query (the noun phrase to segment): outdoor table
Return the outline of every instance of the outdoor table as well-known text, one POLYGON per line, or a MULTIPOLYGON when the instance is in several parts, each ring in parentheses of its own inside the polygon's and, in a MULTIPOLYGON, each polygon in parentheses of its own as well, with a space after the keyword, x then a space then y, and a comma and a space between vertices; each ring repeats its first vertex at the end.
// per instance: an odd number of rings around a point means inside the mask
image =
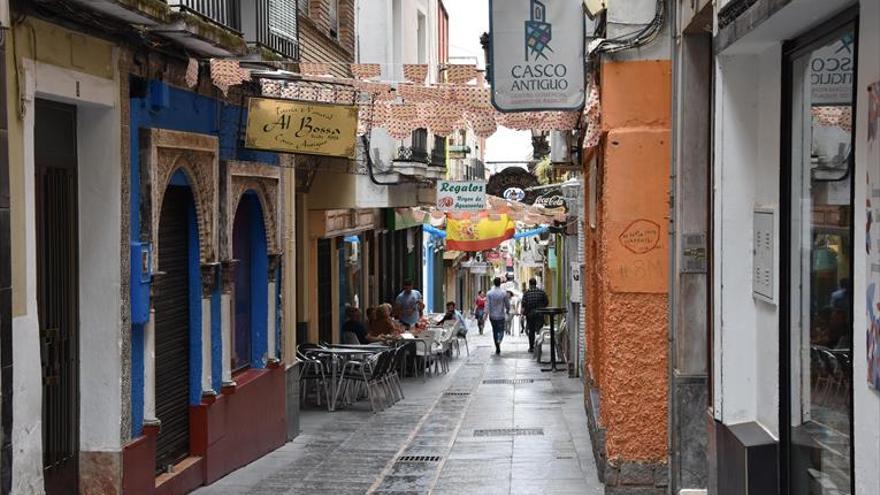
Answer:
MULTIPOLYGON (((378 353, 383 351, 382 348, 374 346, 362 346, 358 348, 340 347, 336 346, 310 350, 309 353, 331 355, 331 390, 335 390, 338 386, 337 380, 338 370, 338 361, 342 358, 349 359, 355 356, 359 356, 378 353)), ((329 406, 329 411, 335 411, 336 403, 336 394, 334 393, 329 406)))
POLYGON ((564 308, 558 307, 548 307, 546 308, 536 309, 533 313, 545 316, 549 316, 550 320, 550 340, 551 368, 541 368, 541 372, 553 372, 564 371, 564 370, 556 368, 556 350, 555 327, 555 319, 556 315, 564 314, 568 311, 564 308))

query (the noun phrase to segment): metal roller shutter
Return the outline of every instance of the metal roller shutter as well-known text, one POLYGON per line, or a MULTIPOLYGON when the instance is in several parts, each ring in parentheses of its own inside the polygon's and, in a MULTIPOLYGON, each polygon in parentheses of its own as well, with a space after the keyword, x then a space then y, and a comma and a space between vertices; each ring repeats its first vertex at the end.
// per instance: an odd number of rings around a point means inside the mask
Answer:
POLYGON ((158 280, 158 289, 154 300, 155 324, 156 415, 161 422, 161 427, 157 442, 156 461, 156 472, 166 472, 168 466, 175 464, 187 456, 189 452, 189 321, 188 238, 187 211, 191 197, 188 188, 171 186, 166 192, 159 223, 158 269, 165 274, 158 280))

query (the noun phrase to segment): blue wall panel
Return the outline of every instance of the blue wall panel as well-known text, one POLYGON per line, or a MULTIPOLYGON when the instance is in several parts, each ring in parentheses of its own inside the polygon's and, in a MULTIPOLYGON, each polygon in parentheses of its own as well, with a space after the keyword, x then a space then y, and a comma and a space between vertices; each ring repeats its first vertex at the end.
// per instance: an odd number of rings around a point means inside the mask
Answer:
MULTIPOLYGON (((246 121, 246 110, 240 106, 227 104, 219 100, 167 85, 163 81, 151 80, 146 83, 148 90, 146 96, 130 98, 130 243, 135 244, 140 242, 141 221, 140 214, 141 194, 139 133, 143 129, 157 128, 218 136, 220 160, 234 160, 257 161, 276 165, 280 162, 276 153, 247 150, 240 148, 240 131, 246 121)), ((138 437, 142 432, 144 399, 144 325, 132 325, 132 387, 131 392, 133 435, 138 437)), ((201 393, 201 352, 197 352, 201 345, 201 287, 198 288, 199 302, 192 307, 191 315, 197 315, 197 320, 192 321, 193 327, 190 398, 192 403, 199 403, 201 393)), ((220 288, 211 296, 212 344, 212 381, 215 389, 219 390, 221 377, 222 359, 220 349, 220 288)), ((132 304, 147 304, 141 299, 149 297, 149 289, 141 287, 139 271, 131 270, 132 286, 140 288, 131 292, 132 304)), ((262 349, 266 350, 267 312, 268 296, 265 287, 269 276, 264 268, 265 280, 261 291, 263 304, 262 349)), ((201 281, 197 263, 191 274, 199 275, 191 281, 201 281)), ((191 297, 191 305, 197 298, 191 297)))

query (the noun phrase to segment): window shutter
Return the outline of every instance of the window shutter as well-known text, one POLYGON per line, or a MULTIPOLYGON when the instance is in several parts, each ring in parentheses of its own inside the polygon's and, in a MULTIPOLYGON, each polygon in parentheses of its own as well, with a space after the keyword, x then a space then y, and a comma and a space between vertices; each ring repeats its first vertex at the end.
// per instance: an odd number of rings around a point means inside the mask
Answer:
MULTIPOLYGON (((297 33, 297 0, 269 0, 269 6, 268 24, 270 33, 288 40, 296 42, 298 38, 297 33)), ((307 3, 308 0, 303 1, 299 0, 299 4, 307 3)))

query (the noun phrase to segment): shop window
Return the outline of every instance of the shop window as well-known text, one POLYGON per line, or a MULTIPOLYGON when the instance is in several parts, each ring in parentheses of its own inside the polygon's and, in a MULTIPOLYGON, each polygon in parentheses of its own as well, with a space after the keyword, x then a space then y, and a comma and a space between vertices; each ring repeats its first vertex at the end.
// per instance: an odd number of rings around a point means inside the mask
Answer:
POLYGON ((783 364, 787 360, 787 378, 782 381, 790 391, 782 397, 790 417, 785 446, 787 457, 783 470, 788 493, 835 494, 852 494, 852 431, 853 294, 852 290, 854 234, 852 193, 853 189, 853 86, 856 62, 854 25, 850 23, 829 34, 788 54, 786 58, 790 104, 789 121, 789 191, 787 223, 789 242, 787 248, 789 280, 781 281, 787 296, 788 349, 783 348, 783 364))

